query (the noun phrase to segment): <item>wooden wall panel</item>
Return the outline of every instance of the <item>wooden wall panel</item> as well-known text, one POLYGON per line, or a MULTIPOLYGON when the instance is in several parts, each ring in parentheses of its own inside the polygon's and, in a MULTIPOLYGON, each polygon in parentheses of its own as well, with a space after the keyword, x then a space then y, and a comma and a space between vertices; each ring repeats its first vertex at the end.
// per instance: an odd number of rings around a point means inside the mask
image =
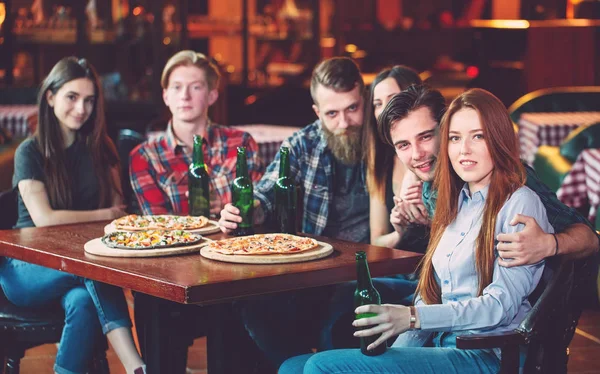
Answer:
POLYGON ((600 42, 597 37, 598 33, 596 27, 531 27, 528 31, 528 48, 526 61, 527 91, 530 92, 537 89, 550 87, 592 85, 597 84, 598 66, 597 56, 600 42))

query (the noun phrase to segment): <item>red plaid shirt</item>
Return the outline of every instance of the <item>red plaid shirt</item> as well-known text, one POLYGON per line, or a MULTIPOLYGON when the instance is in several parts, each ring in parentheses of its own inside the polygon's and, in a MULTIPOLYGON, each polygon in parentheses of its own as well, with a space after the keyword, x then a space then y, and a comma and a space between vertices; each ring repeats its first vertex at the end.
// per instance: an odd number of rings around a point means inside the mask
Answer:
MULTIPOLYGON (((149 140, 141 144, 130 153, 130 180, 143 214, 172 214, 187 215, 189 210, 188 201, 185 194, 188 189, 188 167, 192 160, 192 151, 176 138, 170 123, 165 133, 154 140, 149 140)), ((210 182, 211 196, 217 193, 221 200, 222 205, 231 202, 231 184, 235 176, 237 153, 237 147, 246 147, 249 176, 254 182, 258 181, 264 173, 264 167, 259 157, 257 144, 250 134, 242 131, 209 123, 207 130, 207 137, 203 141, 204 158, 211 178, 210 182)))

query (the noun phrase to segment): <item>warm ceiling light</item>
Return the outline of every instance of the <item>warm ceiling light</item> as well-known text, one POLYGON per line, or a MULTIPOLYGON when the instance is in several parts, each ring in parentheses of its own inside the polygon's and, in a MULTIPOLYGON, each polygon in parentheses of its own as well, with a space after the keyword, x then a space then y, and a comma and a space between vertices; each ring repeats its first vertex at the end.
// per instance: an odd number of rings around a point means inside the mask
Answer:
POLYGON ((142 12, 143 8, 140 6, 138 6, 134 8, 132 12, 134 16, 139 16, 142 12))
POLYGON ((349 44, 345 46, 345 50, 346 52, 351 54, 356 52, 358 49, 356 45, 352 44, 349 44))
POLYGON ((6 10, 5 3, 0 3, 0 25, 1 27, 4 22, 6 14, 6 10))
POLYGON ((351 57, 355 59, 361 59, 366 57, 367 55, 366 51, 362 50, 357 50, 357 51, 353 53, 351 57))
POLYGON ((322 48, 332 48, 335 46, 336 42, 335 38, 331 37, 325 37, 323 38, 322 38, 320 43, 322 48))

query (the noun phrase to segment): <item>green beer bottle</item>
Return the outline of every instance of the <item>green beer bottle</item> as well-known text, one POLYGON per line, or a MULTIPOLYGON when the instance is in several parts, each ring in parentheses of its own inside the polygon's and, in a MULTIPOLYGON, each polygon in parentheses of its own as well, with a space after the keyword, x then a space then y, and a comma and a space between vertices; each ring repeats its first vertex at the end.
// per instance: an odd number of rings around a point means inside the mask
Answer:
MULTIPOLYGON (((379 292, 374 288, 370 274, 366 257, 366 253, 363 251, 356 252, 357 274, 357 287, 354 294, 354 300, 355 308, 364 305, 374 304, 381 305, 381 298, 379 292)), ((381 344, 372 350, 367 350, 367 347, 381 336, 381 334, 360 338, 360 348, 362 353, 369 356, 374 356, 382 354, 386 351, 387 347, 386 342, 381 344)), ((372 317, 377 315, 374 313, 363 313, 356 316, 356 319, 372 317)), ((364 327, 360 329, 366 329, 371 327, 364 327)))
POLYGON ((242 236, 254 234, 253 227, 253 203, 254 199, 253 192, 253 187, 251 179, 249 178, 247 165, 245 147, 237 147, 237 153, 236 176, 232 184, 232 204, 239 209, 242 220, 237 227, 233 234, 237 236, 242 236))
POLYGON ((276 183, 274 188, 275 192, 275 225, 277 232, 291 234, 296 234, 296 190, 294 181, 290 176, 289 149, 286 147, 281 147, 280 152, 280 161, 279 178, 276 183))
POLYGON ((202 136, 198 135, 194 135, 194 139, 193 158, 192 162, 189 166, 188 173, 188 193, 189 215, 194 216, 202 216, 209 217, 210 211, 209 184, 209 177, 206 165, 204 162, 202 146, 202 136))

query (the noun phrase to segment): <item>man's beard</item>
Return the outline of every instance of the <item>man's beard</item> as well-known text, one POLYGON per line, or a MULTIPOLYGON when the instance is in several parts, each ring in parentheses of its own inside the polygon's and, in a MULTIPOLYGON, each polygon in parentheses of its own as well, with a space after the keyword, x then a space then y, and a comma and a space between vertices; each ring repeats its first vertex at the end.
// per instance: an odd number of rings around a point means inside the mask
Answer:
POLYGON ((326 139, 328 147, 331 151, 336 159, 346 165, 354 165, 361 161, 363 156, 361 137, 361 127, 357 126, 352 126, 340 131, 332 132, 324 125, 321 126, 326 139))

